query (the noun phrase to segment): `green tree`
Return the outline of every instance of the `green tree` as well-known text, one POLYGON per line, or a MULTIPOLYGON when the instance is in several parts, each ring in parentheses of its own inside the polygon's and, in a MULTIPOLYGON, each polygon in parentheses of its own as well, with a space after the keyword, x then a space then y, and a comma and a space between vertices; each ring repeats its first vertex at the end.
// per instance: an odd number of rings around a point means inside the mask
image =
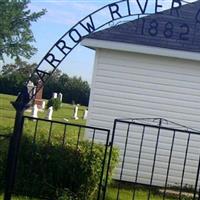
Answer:
MULTIPOLYGON (((50 99, 51 99, 53 91, 54 92, 61 92, 63 95, 63 102, 68 103, 72 103, 72 100, 73 101, 78 104, 78 103, 82 105, 88 105, 90 91, 90 87, 87 81, 82 80, 81 77, 70 77, 66 74, 62 73, 60 70, 56 70, 54 74, 53 74, 51 78, 44 87, 44 89, 43 98, 50 99)), ((16 59, 14 64, 7 64, 3 66, 1 71, 0 72, 0 93, 10 94, 17 95, 21 90, 25 82, 30 75, 36 67, 37 65, 36 63, 30 64, 25 61, 19 60, 21 59, 16 59)), ((37 79, 33 77, 32 79, 35 84, 37 80, 37 79)))
POLYGON ((52 93, 55 92, 61 92, 63 95, 63 102, 70 103, 73 101, 77 104, 86 105, 88 105, 89 98, 90 92, 90 87, 87 81, 82 80, 81 77, 70 77, 66 74, 57 74, 57 76, 49 80, 47 84, 45 85, 44 90, 44 97, 48 99, 49 99, 52 97, 52 93))
POLYGON ((14 64, 7 64, 2 66, 2 70, 1 72, 3 76, 7 76, 15 74, 20 74, 23 78, 27 79, 32 73, 33 71, 37 66, 37 64, 35 63, 29 64, 28 62, 24 61, 23 61, 20 59, 16 59, 14 64))
POLYGON ((12 94, 16 95, 20 91, 24 84, 24 83, 36 67, 37 65, 36 63, 30 64, 25 61, 21 61, 20 59, 17 59, 14 64, 7 64, 3 66, 1 71, 0 74, 0 93, 12 94))
POLYGON ((87 81, 83 81, 81 77, 71 77, 69 81, 65 88, 68 89, 68 102, 72 103, 70 102, 75 101, 73 102, 78 103, 84 105, 88 105, 90 90, 90 89, 89 85, 87 81))
POLYGON ((29 58, 36 52, 36 48, 31 44, 34 42, 34 37, 32 32, 30 28, 31 26, 31 22, 36 22, 41 16, 45 14, 46 10, 43 9, 42 11, 38 12, 33 12, 28 8, 29 0, 20 0, 22 1, 14 0, 0 0, 0 60, 4 60, 4 57, 7 56, 13 58, 17 58, 22 57, 29 58))

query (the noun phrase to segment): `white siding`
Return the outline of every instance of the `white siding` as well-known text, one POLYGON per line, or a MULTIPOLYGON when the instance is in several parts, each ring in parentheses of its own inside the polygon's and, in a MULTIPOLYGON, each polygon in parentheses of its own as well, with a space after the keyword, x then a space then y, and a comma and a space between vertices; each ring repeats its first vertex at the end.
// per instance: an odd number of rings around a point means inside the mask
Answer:
MULTIPOLYGON (((97 49, 96 55, 89 108, 88 125, 112 129, 114 118, 165 118, 174 122, 200 130, 200 63, 196 61, 149 55, 101 49, 97 49)), ((158 180, 154 180, 154 184, 164 185, 163 184, 167 168, 166 162, 168 161, 172 135, 166 136, 166 131, 160 134, 163 141, 162 146, 159 150, 158 160, 155 167, 155 177, 159 176, 158 180)), ((125 169, 123 179, 129 181, 133 180, 137 162, 138 154, 137 154, 141 138, 141 131, 137 136, 137 133, 129 140, 127 152, 127 157, 125 163, 125 169)), ((183 163, 184 159, 185 147, 188 135, 184 135, 181 140, 181 132, 175 141, 176 155, 174 154, 172 166, 175 170, 170 175, 169 182, 172 183, 180 182, 181 174, 176 175, 182 171, 178 166, 183 163)), ((143 183, 148 183, 150 173, 152 168, 147 166, 152 166, 154 147, 156 140, 156 136, 151 130, 148 136, 152 139, 147 139, 147 143, 144 144, 147 153, 145 159, 145 148, 142 156, 144 156, 143 160, 145 165, 140 169, 142 173, 139 177, 143 183)), ((188 154, 193 161, 190 161, 190 165, 186 165, 185 183, 190 184, 194 184, 194 179, 200 151, 198 147, 199 143, 195 145, 194 142, 200 140, 200 137, 193 137, 191 142, 188 154), (187 171, 191 170, 194 177, 187 171), (191 144, 194 143, 194 148, 191 144)), ((115 140, 115 144, 120 147, 122 156, 125 139, 123 129, 120 130, 115 140)), ((97 138, 101 139, 104 136, 98 135, 97 138)), ((117 170, 120 170, 121 162, 117 170)))

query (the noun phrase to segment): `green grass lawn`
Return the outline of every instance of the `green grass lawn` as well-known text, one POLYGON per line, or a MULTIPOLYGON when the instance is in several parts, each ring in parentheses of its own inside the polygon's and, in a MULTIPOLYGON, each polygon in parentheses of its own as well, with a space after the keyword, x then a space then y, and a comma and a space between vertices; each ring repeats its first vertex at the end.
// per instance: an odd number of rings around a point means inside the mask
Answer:
POLYGON ((10 102, 15 100, 16 97, 14 96, 0 94, 0 134, 7 133, 8 133, 9 129, 13 128, 14 122, 15 111, 10 102))
MULTIPOLYGON (((17 197, 12 197, 12 200, 39 200, 37 199, 25 197, 22 197, 21 196, 17 197)), ((3 200, 3 195, 0 195, 0 200, 3 200)))
MULTIPOLYGON (((15 112, 15 111, 10 102, 15 100, 17 98, 14 96, 0 94, 0 134, 7 134, 12 133, 12 129, 14 124, 15 112)), ((69 119, 69 123, 73 123, 85 125, 86 121, 82 119, 83 114, 85 107, 81 106, 79 107, 79 111, 78 115, 80 120, 76 120, 72 119, 73 107, 72 105, 67 104, 63 104, 61 109, 53 112, 53 120, 62 121, 60 122, 65 122, 64 119, 65 118, 69 119)), ((63 125, 54 125, 52 131, 52 140, 56 141, 60 141, 62 138, 64 127, 63 125)), ((120 200, 132 200, 132 190, 126 187, 125 187, 120 190, 120 200)), ((49 123, 43 122, 38 122, 40 123, 38 127, 37 133, 41 135, 47 135, 49 128, 49 123)), ((116 200, 117 191, 117 187, 113 185, 108 188, 108 190, 106 198, 108 200, 116 200)), ((35 121, 26 120, 25 125, 25 133, 28 134, 34 134, 35 121)), ((147 190, 143 190, 137 189, 135 199, 138 200, 146 200, 147 198, 147 190)), ((69 133, 71 138, 76 137, 77 137, 77 132, 78 132, 77 128, 71 127, 70 128, 70 129, 66 131, 69 133)), ((152 194, 151 197, 152 200, 161 200, 162 196, 152 194)), ((28 200, 31 198, 25 197, 14 197, 13 200, 28 200)), ((45 112, 39 112, 39 117, 41 118, 45 118, 45 117, 47 110, 43 111, 45 112)), ((25 112, 25 115, 30 116, 30 112, 25 112)), ((1 197, 0 195, 0 200, 3 199, 2 195, 1 197)), ((82 133, 85 131, 81 129, 82 133)), ((166 200, 171 200, 168 198, 166 198, 166 200)), ((32 200, 34 200, 33 197, 32 200)))
MULTIPOLYGON (((132 200, 133 191, 126 189, 121 189, 120 191, 119 200, 132 200)), ((116 200, 117 194, 117 188, 111 187, 110 187, 106 196, 106 200, 116 200)), ((149 192, 142 190, 137 190, 135 197, 135 200, 146 200, 147 198, 147 193, 149 192)), ((36 199, 25 197, 13 197, 12 200, 38 200, 40 199, 36 199)), ((151 195, 150 200, 162 200, 163 198, 162 196, 156 195, 151 195)), ((165 200, 176 200, 173 198, 165 198, 165 200)), ((0 200, 3 200, 3 196, 0 196, 0 200)))
MULTIPOLYGON (((14 125, 15 111, 13 107, 10 102, 13 101, 15 101, 16 97, 15 96, 0 94, 0 134, 7 134, 7 133, 12 131, 13 125, 14 125)), ((72 119, 73 111, 73 106, 69 104, 64 104, 63 102, 62 107, 62 108, 57 111, 54 111, 53 114, 53 120, 64 122, 65 122, 64 118, 69 120, 70 123, 73 123, 85 125, 86 121, 82 119, 84 111, 86 107, 82 106, 79 107, 79 110, 78 115, 79 119, 77 120, 72 119)), ((46 109, 44 112, 38 112, 38 117, 41 118, 45 118, 47 111, 46 109)), ((32 114, 29 112, 25 112, 24 115, 29 116, 32 114)), ((60 130, 61 132, 61 127, 57 126, 57 131, 60 130)), ((29 123, 28 125, 30 129, 31 127, 31 123, 29 123)), ((46 126, 47 130, 49 127, 46 126)), ((42 127, 45 128, 45 126, 42 127)), ((48 123, 43 123, 46 124, 48 123)))
MULTIPOLYGON (((132 200, 133 192, 131 189, 123 188, 125 189, 120 189, 119 200, 132 200)), ((117 187, 113 186, 110 186, 108 189, 106 197, 106 200, 116 200, 117 198, 117 187)), ((145 200, 147 199, 148 191, 143 189, 144 190, 140 189, 136 191, 135 196, 135 200, 145 200)), ((161 200, 163 199, 162 195, 159 195, 151 194, 150 200, 161 200)), ((38 200, 40 199, 36 199, 25 197, 13 197, 13 200, 38 200)), ((165 198, 165 200, 175 200, 175 198, 165 198)), ((3 200, 3 196, 0 196, 0 200, 3 200)))
MULTIPOLYGON (((125 184, 120 187, 119 194, 119 200, 133 200, 133 186, 125 184)), ((106 198, 106 200, 117 200, 118 188, 118 184, 114 183, 115 184, 111 184, 107 189, 106 198)), ((138 187, 135 191, 135 196, 134 200, 147 200, 148 195, 149 191, 147 188, 143 187, 138 187)), ((160 192, 159 196, 157 191, 156 193, 155 190, 151 190, 150 196, 150 200, 162 200, 163 198, 163 196, 160 192)), ((169 197, 171 198, 167 197, 166 196, 165 200, 174 200, 178 198, 169 197)))
MULTIPOLYGON (((119 196, 119 200, 132 200, 133 192, 130 190, 125 189, 121 189, 120 192, 119 196)), ((107 200, 116 200, 117 198, 117 188, 110 188, 110 190, 108 190, 108 193, 106 197, 107 200)), ((135 200, 146 200, 147 198, 147 193, 148 195, 147 191, 138 190, 135 195, 135 200)), ((162 196, 156 195, 151 195, 151 198, 149 199, 156 200, 161 200, 162 198, 162 196)), ((167 197, 166 200, 169 200, 167 197)))

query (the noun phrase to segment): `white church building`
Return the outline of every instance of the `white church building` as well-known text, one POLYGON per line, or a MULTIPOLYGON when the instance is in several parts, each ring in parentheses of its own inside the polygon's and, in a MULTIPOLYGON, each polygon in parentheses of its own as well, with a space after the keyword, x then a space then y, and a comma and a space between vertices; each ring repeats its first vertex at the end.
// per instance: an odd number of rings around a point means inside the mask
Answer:
MULTIPOLYGON (((200 0, 195 3, 183 6, 178 13, 170 13, 170 11, 165 11, 159 14, 155 14, 138 19, 105 29, 89 35, 82 40, 82 45, 94 49, 96 53, 95 57, 88 116, 88 125, 112 129, 114 119, 119 118, 164 118, 177 123, 200 130, 200 24, 198 17, 200 6, 200 0)), ((187 183, 192 184, 194 178, 189 175, 187 183)), ((194 144, 194 152, 200 153, 200 148, 195 148, 194 144)), ((189 164, 196 166, 199 160, 194 161, 189 164)), ((98 138, 104 137, 99 134, 98 138)), ((130 160, 134 155, 130 156, 130 160)))

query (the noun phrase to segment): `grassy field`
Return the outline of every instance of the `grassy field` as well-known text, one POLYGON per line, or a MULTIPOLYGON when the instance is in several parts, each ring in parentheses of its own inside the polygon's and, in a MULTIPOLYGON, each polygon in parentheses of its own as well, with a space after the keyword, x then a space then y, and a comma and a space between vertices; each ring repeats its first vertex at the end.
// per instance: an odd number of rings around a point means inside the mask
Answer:
MULTIPOLYGON (((12 105, 11 106, 11 101, 15 101, 16 97, 15 96, 0 94, 0 134, 6 134, 9 132, 7 131, 12 132, 13 124, 14 126, 15 111, 12 105)), ((53 120, 64 122, 66 121, 63 119, 68 119, 70 123, 82 124, 85 125, 86 121, 82 119, 84 111, 86 107, 82 106, 79 107, 79 110, 78 115, 79 119, 77 120, 72 119, 73 111, 73 106, 69 104, 62 104, 62 108, 57 111, 54 111, 53 114, 53 120)), ((47 114, 47 110, 43 111, 45 112, 38 112, 38 117, 41 118, 45 118, 46 114, 47 114)), ((32 112, 28 111, 23 115, 29 116, 32 114, 30 113, 32 112)), ((29 126, 30 128, 30 123, 29 126)))
MULTIPOLYGON (((7 134, 12 133, 12 129, 14 124, 15 112, 15 111, 10 102, 15 100, 17 98, 13 96, 0 94, 0 134, 7 134)), ((63 104, 61 109, 57 111, 54 111, 53 116, 53 120, 64 122, 64 118, 68 118, 70 123, 86 124, 86 121, 82 119, 83 114, 85 107, 81 106, 80 105, 78 116, 79 116, 79 120, 73 120, 72 117, 73 110, 73 106, 68 104, 63 104)), ((132 200, 132 196, 133 194, 132 190, 126 187, 122 188, 120 191, 120 200, 132 200)), ((107 200, 116 200, 117 192, 117 187, 115 186, 110 186, 106 197, 107 200)), ((147 190, 140 190, 140 189, 136 191, 136 193, 135 200, 146 200, 147 198, 147 190)), ((60 137, 58 136, 63 134, 63 127, 64 126, 58 125, 54 127, 53 128, 53 132, 54 138, 58 138, 60 137)), ((26 130, 24 130, 30 134, 33 134, 35 123, 34 121, 26 121, 25 124, 26 130)), ((48 132, 49 128, 49 124, 47 123, 43 123, 39 125, 38 133, 41 133, 40 134, 48 132)), ((151 197, 152 200, 161 200, 162 196, 152 194, 151 197)), ((14 197, 13 200, 28 200, 31 198, 25 197, 14 197)), ((40 118, 44 118, 46 114, 46 110, 43 112, 39 112, 39 116, 40 118)), ((72 127, 69 131, 72 136, 73 132, 77 132, 77 130, 76 129, 72 127)), ((26 115, 30 116, 30 112, 25 112, 25 116, 26 115)), ((0 200, 4 198, 0 194, 0 200)), ((166 198, 166 200, 169 200, 173 198, 171 198, 166 198)))
MULTIPOLYGON (((132 200, 133 195, 133 191, 130 189, 125 188, 120 190, 119 198, 118 200, 132 200)), ((117 200, 117 191, 117 187, 113 186, 110 186, 108 189, 106 197, 106 200, 117 200)), ((135 200, 147 200, 148 191, 144 189, 140 189, 136 191, 135 196, 135 200)), ((163 199, 162 195, 158 195, 152 194, 151 193, 150 200, 161 200, 163 199)), ((31 198, 25 197, 13 197, 12 200, 40 200, 38 199, 31 198)), ((165 200, 174 200, 177 198, 165 198, 165 200)), ((3 200, 3 196, 0 196, 0 200, 3 200)))
MULTIPOLYGON (((120 188, 119 199, 120 200, 132 200, 133 198, 133 192, 132 188, 128 189, 129 188, 122 188, 121 190, 120 188)), ((117 200, 117 195, 118 191, 117 187, 113 186, 109 187, 107 192, 106 199, 109 200, 117 200)), ((138 189, 135 193, 135 200, 147 200, 148 195, 148 191, 144 189, 138 189)), ((150 199, 153 200, 161 200, 163 199, 162 195, 155 194, 151 194, 150 199)), ((165 198, 165 200, 176 200, 173 198, 165 198)))
MULTIPOLYGON (((132 200, 133 192, 131 190, 125 189, 121 189, 123 190, 120 190, 119 200, 132 200)), ((106 196, 106 200, 117 200, 117 188, 113 187, 110 187, 106 196)), ((144 190, 139 190, 136 192, 135 199, 136 200, 146 200, 148 192, 144 190)), ((13 197, 13 199, 11 200, 40 200, 38 199, 30 198, 26 197, 13 197)), ((150 198, 150 200, 161 200, 163 199, 162 196, 152 194, 150 198)), ((169 198, 165 198, 165 200, 174 200, 176 199, 169 198)), ((3 196, 0 196, 0 200, 3 200, 3 196)))
MULTIPOLYGON (((17 197, 12 197, 12 200, 39 200, 37 199, 25 197, 22 197, 21 196, 17 197)), ((3 200, 3 196, 1 194, 0 196, 0 200, 3 200)))
MULTIPOLYGON (((0 134, 8 134, 12 133, 13 128, 14 124, 15 114, 15 110, 11 104, 12 101, 15 101, 16 97, 10 95, 0 94, 0 134)), ((84 111, 86 107, 82 106, 79 107, 79 110, 78 115, 79 119, 77 120, 72 119, 73 111, 73 106, 69 104, 62 104, 62 108, 57 111, 54 111, 52 116, 53 120, 59 121, 61 122, 65 122, 64 118, 65 119, 68 119, 70 123, 86 125, 86 121, 82 119, 83 117, 84 111)), ((52 131, 52 139, 59 138, 58 135, 62 136, 63 134, 63 126, 59 125, 54 125, 52 131)), ((28 120, 26 120, 25 123, 25 128, 24 132, 29 134, 33 134, 35 125, 36 122, 28 120)), ((41 122, 38 124, 38 128, 37 133, 41 133, 41 135, 48 133, 49 129, 49 123, 41 122)), ((44 119, 47 113, 47 109, 43 112, 38 112, 38 117, 44 119)), ((76 128, 72 127, 67 131, 71 134, 72 137, 74 132, 75 133, 79 132, 76 128)), ((25 197, 14 197, 13 200, 28 200, 31 198, 25 197)), ((31 115, 31 111, 27 111, 23 114, 26 116, 30 116, 31 115)), ((4 196, 0 195, 0 200, 2 200, 4 196)), ((34 200, 33 198, 30 199, 34 200)), ((83 129, 82 132, 84 131, 83 129)))

